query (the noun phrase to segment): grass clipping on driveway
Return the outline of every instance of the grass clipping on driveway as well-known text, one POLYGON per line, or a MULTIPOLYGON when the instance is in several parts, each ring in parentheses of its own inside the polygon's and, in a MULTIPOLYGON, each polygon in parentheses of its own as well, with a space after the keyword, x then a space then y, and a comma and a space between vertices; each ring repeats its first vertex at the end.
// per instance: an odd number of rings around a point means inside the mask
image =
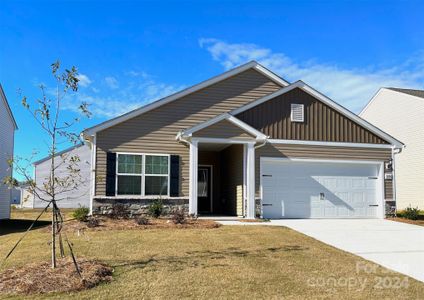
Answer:
POLYGON ((112 268, 106 265, 96 261, 82 260, 77 263, 81 271, 82 279, 77 273, 72 260, 68 259, 63 260, 59 260, 57 268, 52 269, 50 262, 37 263, 29 264, 19 268, 6 270, 0 273, 0 293, 8 294, 23 295, 56 292, 67 292, 80 291, 91 288, 103 282, 110 282, 112 279, 112 268))

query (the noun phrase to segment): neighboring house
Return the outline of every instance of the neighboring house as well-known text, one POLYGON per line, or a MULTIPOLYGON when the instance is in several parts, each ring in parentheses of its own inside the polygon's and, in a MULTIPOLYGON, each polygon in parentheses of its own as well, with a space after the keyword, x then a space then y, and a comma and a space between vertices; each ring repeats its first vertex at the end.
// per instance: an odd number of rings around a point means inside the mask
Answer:
POLYGON ((177 93, 83 131, 85 139, 92 143, 92 178, 95 183, 91 195, 93 213, 104 213, 113 203, 122 203, 131 209, 142 209, 154 199, 161 199, 166 206, 185 206, 190 214, 211 214, 254 218, 256 214, 266 218, 384 218, 385 201, 393 201, 392 179, 385 180, 385 173, 391 173, 392 148, 401 149, 403 144, 301 81, 290 83, 279 77, 256 62, 250 62, 177 93))
POLYGON ((28 188, 28 184, 20 184, 19 186, 12 189, 12 197, 11 204, 15 205, 16 207, 25 208, 33 208, 34 198, 32 194, 28 188))
POLYGON ((397 209, 404 209, 410 206, 424 209, 424 105, 424 90, 418 90, 394 88, 381 88, 370 101, 360 114, 361 117, 367 120, 393 136, 400 139, 407 145, 400 155, 397 155, 394 163, 396 167, 396 191, 397 209))
POLYGON ((17 206, 20 206, 21 202, 21 189, 20 187, 16 187, 11 190, 11 200, 10 204, 17 206))
MULTIPOLYGON (((76 189, 68 190, 58 189, 58 206, 61 208, 77 208, 81 206, 89 207, 90 203, 90 194, 91 152, 89 146, 83 144, 79 144, 58 153, 55 157, 55 164, 56 166, 55 177, 62 178, 69 176, 69 172, 67 168, 71 157, 78 156, 80 161, 77 165, 80 171, 78 182, 81 182, 76 189)), ((51 165, 51 156, 48 156, 34 163, 35 179, 36 186, 42 188, 44 183, 49 181, 51 165)), ((44 208, 47 204, 47 202, 41 199, 49 199, 49 196, 38 191, 38 195, 34 196, 32 208, 44 208)))
POLYGON ((0 219, 6 219, 10 217, 10 205, 12 192, 7 185, 3 184, 3 179, 8 176, 12 176, 12 169, 9 167, 8 160, 13 157, 14 145, 14 131, 18 128, 7 100, 2 87, 0 83, 0 219))

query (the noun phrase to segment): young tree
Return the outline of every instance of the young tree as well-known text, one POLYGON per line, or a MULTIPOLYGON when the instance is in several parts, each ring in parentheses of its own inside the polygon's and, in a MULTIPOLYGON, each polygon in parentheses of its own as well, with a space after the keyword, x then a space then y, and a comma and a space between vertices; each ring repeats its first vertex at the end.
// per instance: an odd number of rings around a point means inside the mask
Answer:
MULTIPOLYGON (((22 105, 32 116, 36 122, 42 129, 46 135, 50 162, 50 176, 40 185, 36 185, 31 175, 31 168, 33 159, 35 152, 28 158, 16 157, 10 160, 9 163, 19 175, 23 176, 28 185, 28 189, 34 196, 46 203, 46 207, 40 215, 46 211, 50 206, 52 210, 51 241, 51 260, 52 268, 56 267, 57 240, 59 243, 60 255, 64 257, 64 249, 62 237, 62 231, 63 217, 57 203, 64 199, 64 194, 74 190, 87 179, 81 177, 79 168, 80 158, 76 155, 62 154, 60 161, 57 160, 58 154, 58 147, 65 143, 69 143, 76 144, 81 142, 80 135, 72 130, 73 126, 80 121, 80 117, 65 121, 63 115, 63 102, 69 100, 78 90, 78 73, 76 68, 61 70, 60 62, 57 61, 51 65, 51 71, 55 81, 56 86, 54 90, 50 89, 43 85, 39 86, 41 93, 41 97, 30 102, 24 95, 22 98, 22 105), (56 173, 57 169, 62 166, 66 167, 67 172, 58 174, 56 173)), ((90 117, 87 103, 82 102, 75 107, 83 117, 90 117)), ((4 181, 11 186, 16 185, 16 180, 8 176, 4 181)), ((74 263, 76 264, 71 245, 65 234, 64 235, 65 241, 69 247, 74 263)), ((8 256, 13 252, 13 248, 8 256)))

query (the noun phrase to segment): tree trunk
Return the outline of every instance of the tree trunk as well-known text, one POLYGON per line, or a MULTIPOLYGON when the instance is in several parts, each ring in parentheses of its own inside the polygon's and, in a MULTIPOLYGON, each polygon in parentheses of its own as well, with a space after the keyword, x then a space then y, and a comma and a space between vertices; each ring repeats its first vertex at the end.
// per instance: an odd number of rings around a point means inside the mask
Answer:
POLYGON ((52 246, 52 257, 51 255, 52 261, 52 267, 53 269, 56 268, 56 227, 55 208, 55 201, 53 201, 52 216, 52 242, 51 240, 52 246))

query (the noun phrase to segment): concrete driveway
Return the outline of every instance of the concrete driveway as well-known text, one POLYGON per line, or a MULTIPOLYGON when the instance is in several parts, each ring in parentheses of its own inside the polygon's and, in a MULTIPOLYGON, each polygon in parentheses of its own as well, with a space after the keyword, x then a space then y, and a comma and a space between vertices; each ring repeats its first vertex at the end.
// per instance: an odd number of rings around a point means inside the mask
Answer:
POLYGON ((385 220, 362 220, 358 219, 350 220, 345 219, 337 220, 288 219, 286 220, 272 220, 271 222, 253 223, 245 223, 234 221, 220 221, 225 225, 256 225, 285 226, 330 245, 340 249, 354 254, 390 269, 424 282, 424 227, 420 226, 385 220))

